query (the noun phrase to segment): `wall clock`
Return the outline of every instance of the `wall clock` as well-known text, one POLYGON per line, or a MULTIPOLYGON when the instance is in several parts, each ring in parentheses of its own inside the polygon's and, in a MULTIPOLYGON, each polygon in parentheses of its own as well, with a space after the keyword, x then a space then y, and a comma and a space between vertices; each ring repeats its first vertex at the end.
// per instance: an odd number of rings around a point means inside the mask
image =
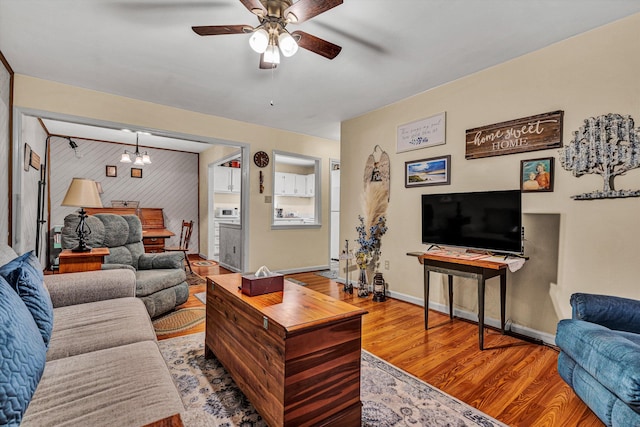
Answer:
POLYGON ((254 154, 254 161, 255 165, 261 168, 266 167, 269 163, 269 156, 266 152, 262 151, 259 151, 254 154))

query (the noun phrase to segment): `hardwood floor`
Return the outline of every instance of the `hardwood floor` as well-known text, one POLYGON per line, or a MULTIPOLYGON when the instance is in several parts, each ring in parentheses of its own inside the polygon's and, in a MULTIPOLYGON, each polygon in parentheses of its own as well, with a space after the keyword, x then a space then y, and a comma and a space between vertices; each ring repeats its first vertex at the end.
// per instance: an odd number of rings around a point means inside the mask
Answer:
MULTIPOLYGON (((559 426, 604 426, 599 420, 561 379, 557 372, 557 350, 551 347, 533 344, 502 334, 498 331, 486 327, 485 351, 478 351, 477 324, 458 319, 450 321, 447 315, 431 310, 429 315, 430 329, 425 331, 422 307, 394 299, 379 303, 342 292, 342 285, 313 273, 300 273, 287 276, 306 283, 310 288, 365 309, 369 312, 363 318, 362 347, 366 350, 470 405, 511 426, 559 426)), ((195 272, 201 276, 229 273, 223 267, 193 267, 195 272)), ((181 307, 203 306, 192 294, 206 290, 203 286, 192 286, 190 299, 181 307)), ((182 335, 204 331, 203 325, 175 335, 182 335)))

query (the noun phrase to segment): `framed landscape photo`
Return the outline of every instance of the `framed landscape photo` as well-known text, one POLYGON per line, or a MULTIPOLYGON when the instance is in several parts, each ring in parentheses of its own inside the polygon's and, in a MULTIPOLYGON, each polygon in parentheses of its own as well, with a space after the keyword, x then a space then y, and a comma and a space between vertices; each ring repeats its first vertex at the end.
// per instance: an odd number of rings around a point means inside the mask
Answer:
POLYGON ((131 168, 131 177, 136 178, 142 178, 142 169, 140 168, 131 168))
POLYGON ((554 157, 549 157, 547 158, 542 158, 526 160, 521 161, 520 175, 521 189, 522 192, 552 192, 554 185, 554 157))
POLYGON ((107 165, 106 168, 106 176, 109 177, 116 177, 117 175, 117 167, 114 165, 107 165))
POLYGON ((442 185, 446 185, 450 184, 451 156, 446 154, 445 156, 435 157, 431 158, 405 162, 405 188, 425 186, 442 185))

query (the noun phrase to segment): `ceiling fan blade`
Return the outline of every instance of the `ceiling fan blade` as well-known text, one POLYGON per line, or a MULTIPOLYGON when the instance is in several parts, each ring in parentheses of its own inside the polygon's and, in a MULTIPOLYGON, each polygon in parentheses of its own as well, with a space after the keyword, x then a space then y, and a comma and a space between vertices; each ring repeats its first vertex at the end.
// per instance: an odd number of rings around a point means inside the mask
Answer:
POLYGON ((343 3, 343 0, 300 0, 293 4, 284 11, 284 17, 290 21, 290 22, 297 23, 303 22, 331 9, 343 3))
POLYGON ((201 36, 219 35, 232 34, 241 34, 250 33, 253 31, 253 27, 246 25, 225 25, 221 26, 193 26, 192 29, 195 33, 201 36))
POLYGON ((264 61, 264 54, 263 52, 260 56, 259 68, 262 69, 273 69, 277 68, 277 64, 272 63, 264 61))
POLYGON ((263 16, 266 15, 267 11, 264 6, 260 1, 261 0, 240 0, 243 5, 251 12, 259 16, 263 16))
POLYGON ((301 31, 295 31, 291 34, 297 42, 299 47, 300 47, 330 59, 334 59, 341 51, 341 47, 312 35, 301 31))

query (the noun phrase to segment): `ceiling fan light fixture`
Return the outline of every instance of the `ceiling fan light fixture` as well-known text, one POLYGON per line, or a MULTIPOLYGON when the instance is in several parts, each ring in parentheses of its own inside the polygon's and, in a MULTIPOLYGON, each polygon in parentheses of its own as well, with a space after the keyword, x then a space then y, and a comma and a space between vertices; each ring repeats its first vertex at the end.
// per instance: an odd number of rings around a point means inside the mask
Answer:
POLYGON ((261 28, 255 31, 254 31, 249 40, 249 44, 254 51, 258 53, 263 53, 266 51, 269 44, 269 33, 263 28, 261 28))
POLYGON ((280 62, 280 56, 278 48, 274 45, 270 44, 264 53, 264 62, 270 63, 273 64, 279 64, 280 62))
POLYGON ((286 57, 291 57, 296 53, 298 49, 298 45, 295 40, 288 32, 289 31, 284 30, 279 34, 278 39, 278 45, 282 53, 286 57))

